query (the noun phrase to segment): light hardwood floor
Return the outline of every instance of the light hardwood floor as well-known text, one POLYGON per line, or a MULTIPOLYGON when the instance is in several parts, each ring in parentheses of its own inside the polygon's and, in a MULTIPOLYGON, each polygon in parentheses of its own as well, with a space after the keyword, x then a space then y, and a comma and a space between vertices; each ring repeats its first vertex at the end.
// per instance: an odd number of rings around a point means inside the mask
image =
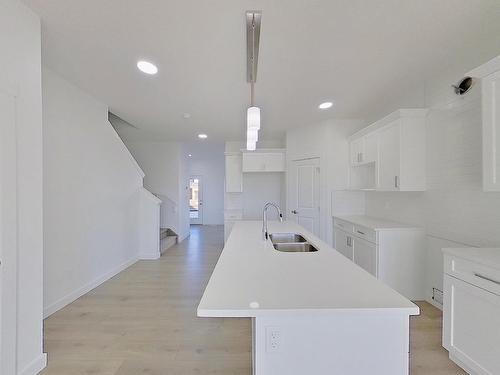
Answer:
MULTIPOLYGON (((219 226, 194 226, 188 239, 170 249, 158 261, 140 261, 105 283, 45 320, 45 350, 48 354, 48 366, 41 375, 79 375, 88 374, 121 375, 220 374, 251 375, 251 319, 223 318, 196 318, 196 308, 208 280, 222 249, 223 237, 223 228, 219 226)), ((466 374, 447 359, 447 353, 441 346, 441 312, 427 303, 419 303, 422 309, 422 315, 411 320, 411 375, 448 375, 466 374)))

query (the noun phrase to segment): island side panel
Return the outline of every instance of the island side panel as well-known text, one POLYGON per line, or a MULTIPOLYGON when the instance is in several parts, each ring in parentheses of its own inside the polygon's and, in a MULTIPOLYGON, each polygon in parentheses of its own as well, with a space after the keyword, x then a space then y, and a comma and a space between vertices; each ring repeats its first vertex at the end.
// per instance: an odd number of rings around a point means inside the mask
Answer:
POLYGON ((346 312, 325 316, 308 316, 276 318, 256 317, 254 324, 254 349, 254 375, 292 375, 315 374, 370 375, 403 375, 409 373, 409 315, 392 312, 358 313, 346 312))

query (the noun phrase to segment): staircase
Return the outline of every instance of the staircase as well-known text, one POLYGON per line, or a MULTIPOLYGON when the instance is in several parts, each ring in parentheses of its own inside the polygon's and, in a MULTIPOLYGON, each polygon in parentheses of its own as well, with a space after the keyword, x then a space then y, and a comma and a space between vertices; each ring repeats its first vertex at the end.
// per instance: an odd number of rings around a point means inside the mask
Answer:
POLYGON ((160 251, 162 255, 167 249, 168 249, 174 245, 178 242, 178 237, 176 233, 174 232, 169 228, 160 228, 160 251))

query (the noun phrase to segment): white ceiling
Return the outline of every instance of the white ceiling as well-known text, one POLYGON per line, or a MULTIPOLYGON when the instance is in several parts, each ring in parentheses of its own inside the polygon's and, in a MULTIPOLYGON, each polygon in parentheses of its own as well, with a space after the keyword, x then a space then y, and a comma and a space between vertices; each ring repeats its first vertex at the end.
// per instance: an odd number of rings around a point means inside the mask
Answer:
POLYGON ((286 129, 310 124, 330 117, 347 118, 362 118, 374 110, 385 97, 398 95, 425 77, 429 77, 482 46, 497 46, 500 55, 500 0, 254 0, 158 0, 140 1, 104 0, 23 0, 42 17, 44 63, 108 105, 111 111, 142 130, 130 133, 134 138, 176 140, 193 140, 199 132, 206 132, 212 140, 244 139, 245 112, 249 102, 249 86, 246 81, 245 9, 261 9, 263 13, 256 95, 256 102, 262 108, 263 118, 261 137, 268 139, 282 136, 286 129), (146 76, 136 69, 137 59, 146 59, 158 64, 158 76, 146 76), (334 109, 319 112, 316 105, 325 100, 335 101, 334 109), (182 118, 185 112, 192 114, 189 119, 182 118))

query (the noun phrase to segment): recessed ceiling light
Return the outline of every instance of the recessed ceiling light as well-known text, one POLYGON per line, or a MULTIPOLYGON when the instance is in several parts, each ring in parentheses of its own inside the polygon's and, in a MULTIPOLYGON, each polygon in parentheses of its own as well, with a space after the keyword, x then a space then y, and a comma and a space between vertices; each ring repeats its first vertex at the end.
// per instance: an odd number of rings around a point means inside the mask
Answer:
POLYGON ((192 154, 188 154, 188 157, 192 157, 192 154))
POLYGON ((158 70, 157 66, 152 63, 147 61, 142 60, 137 62, 137 68, 144 73, 151 75, 153 75, 157 74, 158 70))
POLYGON ((207 134, 205 134, 201 133, 203 134, 198 134, 198 138, 202 139, 206 139, 208 137, 207 134))
POLYGON ((187 113, 183 113, 183 118, 185 119, 189 119, 191 116, 191 114, 186 112, 187 113))
POLYGON ((332 107, 333 105, 333 103, 331 102, 324 102, 319 105, 319 109, 327 109, 332 107))

